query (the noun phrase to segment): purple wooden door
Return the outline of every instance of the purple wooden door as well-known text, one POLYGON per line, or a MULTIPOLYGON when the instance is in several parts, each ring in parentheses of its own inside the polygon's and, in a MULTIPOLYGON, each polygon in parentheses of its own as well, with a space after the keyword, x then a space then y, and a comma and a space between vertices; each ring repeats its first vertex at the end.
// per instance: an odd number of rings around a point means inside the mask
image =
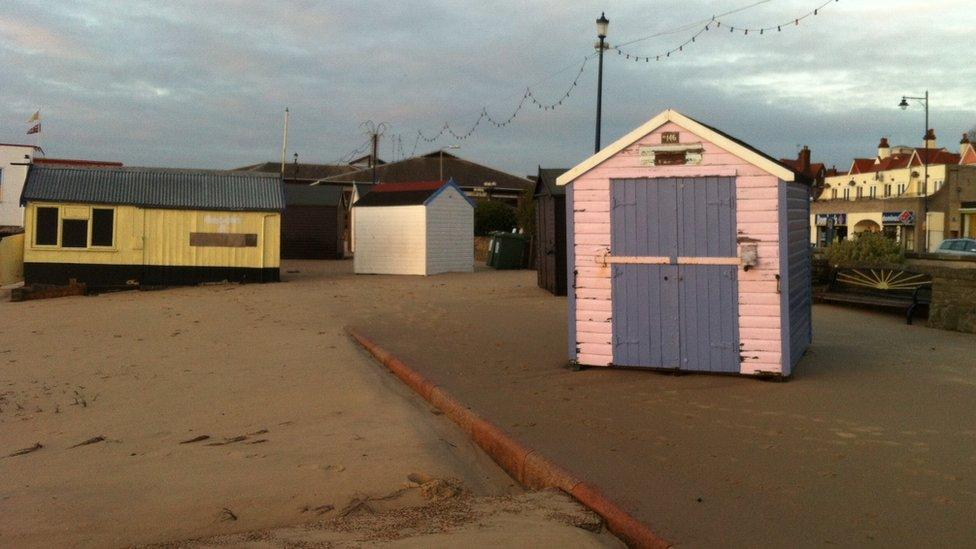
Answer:
POLYGON ((611 184, 611 252, 608 260, 612 265, 613 323, 613 363, 622 366, 678 369, 694 371, 738 372, 737 285, 734 178, 708 178, 613 180, 611 184))

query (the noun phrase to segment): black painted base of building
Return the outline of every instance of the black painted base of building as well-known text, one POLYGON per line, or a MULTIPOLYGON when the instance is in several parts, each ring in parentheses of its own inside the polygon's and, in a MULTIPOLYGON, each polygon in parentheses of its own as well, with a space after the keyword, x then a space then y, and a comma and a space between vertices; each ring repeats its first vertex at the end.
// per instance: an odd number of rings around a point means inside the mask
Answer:
POLYGON ((115 288, 141 286, 179 286, 222 281, 248 283, 280 282, 280 268, 209 267, 199 266, 163 266, 82 264, 62 263, 24 263, 25 284, 40 284, 67 285, 70 279, 86 284, 89 288, 115 288))

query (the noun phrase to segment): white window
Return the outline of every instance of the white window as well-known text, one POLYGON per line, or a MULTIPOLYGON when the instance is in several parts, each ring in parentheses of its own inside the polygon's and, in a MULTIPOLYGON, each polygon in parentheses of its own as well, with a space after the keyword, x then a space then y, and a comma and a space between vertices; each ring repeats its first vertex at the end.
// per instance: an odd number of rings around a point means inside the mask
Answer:
POLYGON ((831 197, 832 199, 836 199, 838 196, 838 194, 837 189, 832 189, 831 192, 831 197))
POLYGON ((848 188, 846 189, 844 189, 844 199, 846 200, 850 200, 850 189, 848 188))
POLYGON ((869 192, 870 194, 870 198, 876 198, 877 194, 877 187, 875 186, 871 186, 869 192))

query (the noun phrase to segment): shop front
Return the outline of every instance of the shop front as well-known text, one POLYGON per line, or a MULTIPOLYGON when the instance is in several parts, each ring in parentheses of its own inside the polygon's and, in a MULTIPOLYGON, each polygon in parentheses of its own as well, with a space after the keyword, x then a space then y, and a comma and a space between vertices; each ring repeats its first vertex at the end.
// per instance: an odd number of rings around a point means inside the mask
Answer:
POLYGON ((900 242, 904 250, 909 251, 915 251, 915 231, 916 219, 914 211, 906 210, 900 211, 891 211, 882 213, 882 221, 883 233, 887 236, 900 242))
POLYGON ((969 238, 976 238, 976 202, 963 202, 959 211, 960 212, 962 232, 962 237, 969 238))
POLYGON ((825 214, 815 214, 814 224, 816 232, 816 246, 823 247, 838 242, 847 238, 848 230, 846 213, 825 213, 825 214))

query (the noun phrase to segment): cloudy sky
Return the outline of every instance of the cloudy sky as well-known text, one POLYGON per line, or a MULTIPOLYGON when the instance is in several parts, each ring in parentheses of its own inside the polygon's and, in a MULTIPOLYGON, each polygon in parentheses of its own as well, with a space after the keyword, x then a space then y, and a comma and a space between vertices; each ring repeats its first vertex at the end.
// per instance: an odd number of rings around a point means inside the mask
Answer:
MULTIPOLYGON (((227 168, 280 158, 283 109, 292 110, 288 156, 297 151, 302 161, 333 163, 366 141, 360 124, 367 120, 388 124, 380 155, 385 158, 413 151, 417 129, 433 135, 447 121, 463 132, 485 106, 498 119, 511 113, 529 84, 538 97, 556 99, 570 86, 582 60, 594 51, 595 19, 603 9, 611 21, 608 41, 615 46, 752 4, 757 0, 564 1, 560 0, 426 1, 300 0, 112 1, 4 0, 0 16, 0 142, 31 142, 25 132, 29 115, 40 108, 43 120, 42 145, 49 156, 117 160, 133 165, 227 168)), ((932 123, 942 144, 955 151, 962 132, 976 125, 976 13, 971 0, 842 0, 828 4, 817 16, 763 35, 726 32, 725 28, 771 26, 810 11, 825 0, 770 0, 722 19, 723 29, 712 29, 667 62, 633 62, 611 50, 605 64, 604 145, 670 106, 718 127, 778 157, 795 157, 798 145, 809 144, 816 159, 846 167, 854 155, 871 155, 882 134, 899 144, 918 144, 925 123, 920 105, 904 112, 895 107, 903 94, 931 93, 932 123)), ((517 174, 533 173, 536 167, 572 166, 592 152, 597 63, 590 62, 568 100, 551 112, 528 105, 510 127, 497 129, 483 123, 456 153, 517 174)), ((657 54, 679 44, 695 32, 692 28, 619 47, 637 55, 657 54)), ((419 143, 418 154, 456 143, 446 136, 435 143, 419 143)))

